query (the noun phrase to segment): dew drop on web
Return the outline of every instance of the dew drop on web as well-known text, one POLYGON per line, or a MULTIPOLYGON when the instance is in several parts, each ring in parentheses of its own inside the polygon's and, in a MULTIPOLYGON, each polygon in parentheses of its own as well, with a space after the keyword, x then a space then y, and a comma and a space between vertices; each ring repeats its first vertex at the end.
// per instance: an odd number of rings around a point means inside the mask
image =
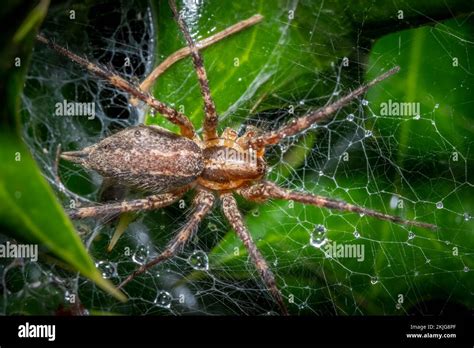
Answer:
POLYGON ((322 225, 317 225, 314 230, 311 234, 310 239, 310 245, 311 245, 316 248, 320 248, 327 243, 327 232, 326 228, 322 225))
POLYGON ((195 250, 188 258, 188 262, 191 267, 196 270, 208 270, 209 268, 209 262, 207 254, 203 251, 199 250, 195 250))
POLYGON ((147 259, 148 255, 148 248, 142 245, 140 246, 139 246, 132 256, 132 258, 133 262, 134 262, 141 265, 145 263, 147 259))
POLYGON ((170 293, 166 291, 162 290, 158 291, 158 292, 154 302, 157 306, 164 308, 169 308, 171 307, 172 297, 170 293))
POLYGON ((116 267, 114 263, 107 261, 99 261, 97 262, 96 263, 96 267, 99 271, 104 279, 109 279, 115 276, 116 276, 116 267))

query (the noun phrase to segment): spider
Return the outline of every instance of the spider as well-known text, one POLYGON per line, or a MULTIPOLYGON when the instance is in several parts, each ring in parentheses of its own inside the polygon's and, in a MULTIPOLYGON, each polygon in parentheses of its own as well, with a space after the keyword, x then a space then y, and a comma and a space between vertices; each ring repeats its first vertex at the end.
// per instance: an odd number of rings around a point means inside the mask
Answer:
MULTIPOLYGON (((287 316, 288 310, 271 269, 255 244, 238 207, 234 194, 238 194, 249 201, 262 202, 270 199, 289 200, 328 209, 353 212, 396 223, 434 229, 436 225, 404 219, 328 197, 321 196, 306 192, 297 192, 281 187, 265 179, 266 172, 265 149, 291 136, 297 135, 316 123, 325 121, 337 111, 365 93, 368 89, 399 71, 399 67, 394 67, 368 83, 359 87, 333 103, 301 116, 276 130, 260 133, 250 128, 240 137, 234 129, 228 128, 218 134, 218 117, 210 90, 206 71, 200 51, 205 46, 194 43, 174 0, 168 2, 187 45, 185 52, 179 56, 191 55, 203 99, 205 116, 202 137, 197 134, 191 121, 183 114, 158 100, 147 91, 150 85, 149 80, 139 88, 118 75, 75 54, 40 35, 36 38, 62 55, 77 63, 93 74, 131 95, 133 102, 139 99, 181 129, 178 135, 157 126, 140 125, 127 128, 79 151, 62 152, 61 158, 95 171, 105 177, 113 177, 121 184, 140 189, 151 194, 144 198, 77 208, 67 212, 72 219, 94 218, 127 212, 150 211, 165 207, 177 201, 189 190, 195 191, 192 212, 185 223, 160 255, 137 269, 117 287, 122 288, 134 278, 156 265, 177 255, 194 233, 203 219, 212 209, 216 201, 220 201, 224 215, 244 245, 264 284, 283 314, 287 316)), ((256 22, 263 17, 256 15, 256 22)))

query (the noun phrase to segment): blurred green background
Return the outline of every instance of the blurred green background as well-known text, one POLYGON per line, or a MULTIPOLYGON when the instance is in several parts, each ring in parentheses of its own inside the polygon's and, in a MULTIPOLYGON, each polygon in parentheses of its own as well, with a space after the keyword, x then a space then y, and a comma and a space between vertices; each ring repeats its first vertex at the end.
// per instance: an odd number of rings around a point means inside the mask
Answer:
MULTIPOLYGON (((458 1, 421 1, 414 5, 404 1, 374 3, 360 0, 355 2, 217 1, 187 3, 185 14, 194 40, 199 40, 260 12, 265 18, 263 22, 204 50, 203 55, 221 124, 238 130, 251 124, 269 130, 332 100, 398 64, 400 73, 370 90, 366 96, 337 113, 333 120, 268 150, 269 178, 292 189, 306 190, 403 217, 437 224, 437 232, 401 226, 349 213, 332 212, 289 202, 271 202, 260 205, 239 201, 255 241, 272 268, 292 314, 347 315, 383 314, 444 313, 473 308, 473 228, 472 147, 473 143, 472 106, 474 100, 471 55, 474 51, 472 5, 458 1), (310 241, 317 237, 328 243, 364 245, 364 262, 349 258, 329 258, 310 241), (420 103, 419 115, 381 115, 381 104, 390 101, 420 103)), ((218 206, 180 257, 159 266, 124 289, 131 299, 125 304, 97 288, 97 284, 111 291, 110 282, 117 284, 142 261, 161 251, 185 219, 191 197, 163 211, 120 218, 127 230, 112 253, 105 251, 119 220, 70 223, 61 208, 79 196, 94 201, 122 197, 96 175, 62 161, 59 170, 68 191, 62 193, 54 183, 53 163, 58 142, 67 150, 80 148, 140 120, 177 130, 161 118, 128 106, 126 98, 46 48, 33 43, 36 29, 65 46, 134 80, 141 80, 156 64, 184 45, 166 2, 82 2, 42 2, 29 8, 14 2, 6 6, 1 18, 16 18, 2 37, 2 126, 1 130, 0 219, 3 240, 40 242, 43 253, 40 263, 0 259, 3 283, 0 307, 4 314, 35 314, 80 313, 84 308, 93 314, 270 314, 276 310, 242 246, 221 215, 218 206), (62 99, 95 102, 100 113, 95 120, 54 118, 54 104, 62 99), (13 65, 17 56, 23 58, 20 68, 13 65), (16 152, 20 152, 22 161, 15 161, 16 152), (123 63, 128 56, 132 66, 123 63)), ((190 59, 183 59, 162 75, 152 91, 157 98, 185 112, 199 130, 202 119, 202 103, 190 59)))

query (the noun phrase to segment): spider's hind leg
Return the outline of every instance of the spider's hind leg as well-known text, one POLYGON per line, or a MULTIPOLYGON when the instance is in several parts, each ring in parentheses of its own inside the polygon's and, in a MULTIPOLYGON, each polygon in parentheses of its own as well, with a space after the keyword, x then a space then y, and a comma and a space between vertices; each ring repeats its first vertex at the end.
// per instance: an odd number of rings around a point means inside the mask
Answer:
POLYGON ((148 263, 143 265, 127 277, 118 287, 118 290, 127 284, 137 276, 145 272, 152 267, 175 256, 185 245, 191 237, 202 220, 212 208, 215 199, 213 194, 204 190, 199 190, 193 201, 195 208, 185 224, 161 254, 148 263))
POLYGON ((430 229, 436 229, 437 225, 411 220, 406 220, 400 217, 387 214, 348 203, 343 201, 330 198, 309 193, 293 191, 288 189, 282 188, 272 182, 267 181, 263 181, 254 185, 238 190, 239 194, 248 200, 260 202, 270 199, 275 199, 290 200, 319 207, 336 210, 353 212, 400 224, 430 229))
POLYGON ((169 205, 175 202, 185 193, 183 189, 178 192, 161 194, 157 195, 152 195, 142 199, 138 199, 113 203, 107 203, 99 205, 84 207, 68 210, 67 213, 71 219, 81 219, 95 217, 111 216, 122 213, 130 212, 155 210, 169 205))
POLYGON ((181 131, 181 134, 192 140, 195 136, 195 132, 194 127, 190 120, 183 114, 169 106, 156 99, 150 94, 142 90, 119 75, 114 73, 99 65, 93 63, 82 57, 55 43, 42 35, 37 35, 37 40, 42 43, 47 45, 61 55, 76 63, 94 75, 106 81, 116 88, 129 94, 139 100, 144 102, 164 116, 169 121, 180 127, 181 131))

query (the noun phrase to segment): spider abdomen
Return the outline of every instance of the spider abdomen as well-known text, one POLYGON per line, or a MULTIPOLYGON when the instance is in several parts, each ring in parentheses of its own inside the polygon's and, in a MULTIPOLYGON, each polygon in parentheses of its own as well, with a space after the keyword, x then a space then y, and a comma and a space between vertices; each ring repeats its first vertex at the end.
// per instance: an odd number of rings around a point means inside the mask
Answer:
POLYGON ((105 177, 113 177, 117 182, 146 191, 159 192, 168 192, 192 182, 200 175, 204 167, 202 152, 201 148, 193 141, 187 138, 177 135, 159 127, 142 125, 128 128, 106 138, 99 142, 80 151, 62 153, 63 158, 80 164, 97 172, 105 177))

